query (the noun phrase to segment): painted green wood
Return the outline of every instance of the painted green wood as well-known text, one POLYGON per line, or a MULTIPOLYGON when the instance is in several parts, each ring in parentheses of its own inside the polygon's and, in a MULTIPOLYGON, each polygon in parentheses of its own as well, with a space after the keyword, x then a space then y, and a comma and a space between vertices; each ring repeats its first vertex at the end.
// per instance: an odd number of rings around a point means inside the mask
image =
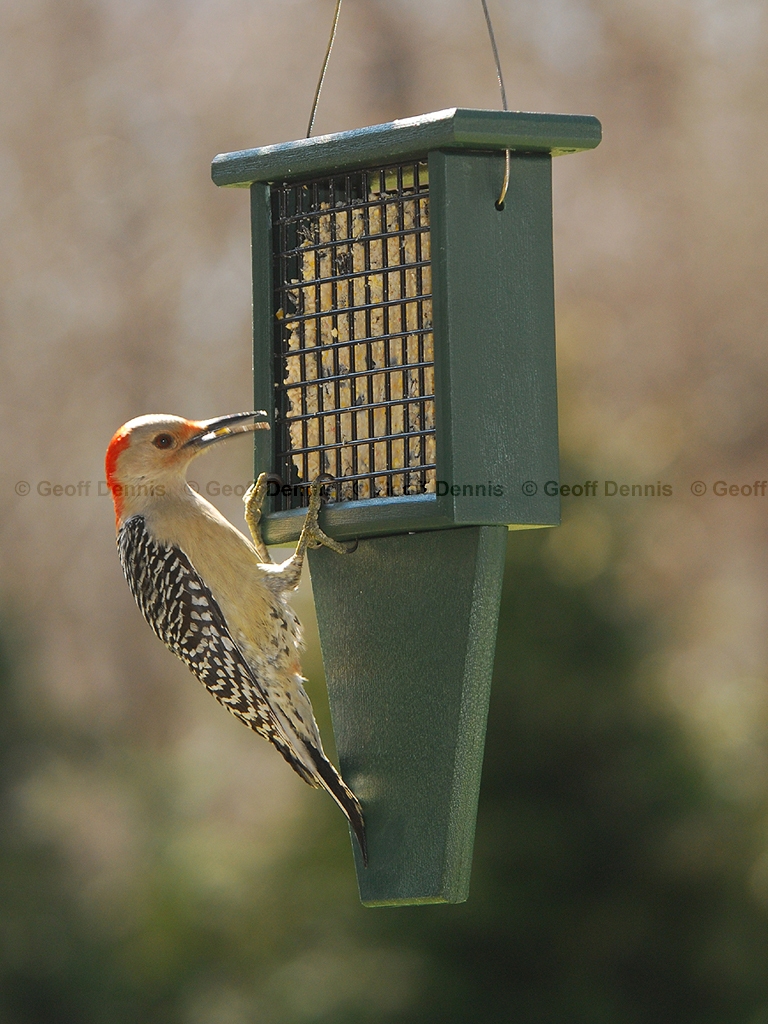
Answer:
MULTIPOLYGON (((349 540, 420 530, 439 529, 454 526, 452 518, 440 514, 435 495, 415 495, 392 498, 349 501, 322 507, 319 519, 324 530, 338 540, 349 540)), ((307 509, 294 509, 289 511, 265 514, 262 523, 262 532, 267 544, 282 544, 297 541, 307 509)))
POLYGON ((269 186, 257 182, 251 188, 251 212, 253 311, 253 353, 254 409, 267 411, 270 430, 254 431, 254 444, 255 476, 264 471, 271 471, 274 460, 274 415, 275 411, 274 390, 272 266, 271 198, 269 186))
MULTIPOLYGON (((544 483, 559 479, 552 231, 551 158, 548 154, 514 154, 510 162, 510 187, 503 211, 495 207, 505 167, 502 154, 439 151, 429 153, 433 306, 435 347, 437 494, 341 503, 325 509, 323 521, 330 534, 342 540, 412 530, 436 529, 448 526, 508 524, 518 528, 551 526, 559 524, 559 496, 544 493, 544 483)), ((264 534, 268 543, 286 543, 298 538, 304 513, 296 511, 265 515, 264 534)), ((264 316, 256 344, 272 350, 272 337, 264 316)), ((265 271, 260 267, 259 290, 262 294, 265 271)))
MULTIPOLYGON (((454 518, 440 513, 435 495, 414 495, 394 498, 350 501, 324 507, 320 514, 320 522, 324 530, 336 539, 344 541, 400 533, 446 529, 456 526, 454 518)), ((288 544, 298 540, 307 509, 295 509, 285 512, 265 514, 262 521, 262 531, 265 541, 271 545, 288 544)), ((508 523, 509 530, 540 528, 554 524, 508 523)), ((257 474, 272 465, 260 458, 256 462, 257 474)))
POLYGON ((592 116, 451 108, 446 110, 359 129, 216 156, 212 165, 212 180, 219 186, 247 186, 256 181, 269 182, 284 181, 317 173, 331 173, 368 166, 388 164, 422 155, 431 150, 446 148, 482 149, 508 149, 520 152, 541 152, 556 155, 594 149, 601 140, 601 123, 592 116))
POLYGON ((457 524, 559 525, 559 497, 544 494, 544 482, 559 479, 552 225, 551 158, 548 154, 515 154, 510 161, 510 184, 503 211, 495 208, 504 172, 504 159, 499 153, 434 152, 429 155, 437 438, 438 511, 457 524), (529 482, 536 484, 536 492, 529 496, 529 482))
POLYGON ((505 527, 470 527, 363 540, 355 552, 342 557, 326 549, 310 551, 309 558, 334 730, 342 773, 363 803, 368 835, 369 866, 364 868, 355 848, 360 898, 368 906, 461 902, 467 898, 507 534, 505 527))

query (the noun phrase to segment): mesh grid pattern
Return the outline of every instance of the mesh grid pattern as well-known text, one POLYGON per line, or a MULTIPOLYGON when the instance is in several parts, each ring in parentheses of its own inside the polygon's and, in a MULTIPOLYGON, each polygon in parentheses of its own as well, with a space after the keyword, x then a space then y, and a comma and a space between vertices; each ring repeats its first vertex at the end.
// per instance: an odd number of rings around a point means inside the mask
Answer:
POLYGON ((287 509, 306 505, 308 484, 323 472, 336 478, 328 489, 330 501, 342 501, 435 492, 434 351, 433 344, 427 163, 419 161, 274 187, 272 191, 276 328, 276 472, 292 491, 279 497, 277 507, 287 509))

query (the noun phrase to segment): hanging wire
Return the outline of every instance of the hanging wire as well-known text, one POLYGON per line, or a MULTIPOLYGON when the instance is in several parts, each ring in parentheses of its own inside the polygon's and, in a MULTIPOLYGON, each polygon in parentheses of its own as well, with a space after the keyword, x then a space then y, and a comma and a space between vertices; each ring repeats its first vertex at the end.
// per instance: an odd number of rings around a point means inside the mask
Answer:
MULTIPOLYGON (((339 21, 342 0, 336 0, 334 15, 329 39, 312 106, 306 137, 311 138, 320 96, 330 59, 339 21)), ((501 95, 503 110, 508 111, 508 106, 499 54, 492 23, 486 0, 481 0, 482 5, 493 53, 501 95)), ((505 200, 509 185, 511 168, 510 163, 510 149, 505 149, 505 172, 500 195, 494 206, 499 210, 503 210, 505 200)))
MULTIPOLYGON (((507 112, 508 107, 499 54, 491 19, 486 0, 481 0, 494 57, 498 82, 500 89, 503 108, 507 112)), ((500 195, 494 206, 499 210, 503 210, 505 198, 508 190, 510 178, 510 151, 508 148, 505 152, 505 173, 500 195)))
POLYGON ((313 103, 306 136, 307 138, 311 137, 320 96, 321 91, 328 66, 337 30, 342 2, 342 0, 336 0, 336 4, 330 36, 324 60, 318 82, 313 103))

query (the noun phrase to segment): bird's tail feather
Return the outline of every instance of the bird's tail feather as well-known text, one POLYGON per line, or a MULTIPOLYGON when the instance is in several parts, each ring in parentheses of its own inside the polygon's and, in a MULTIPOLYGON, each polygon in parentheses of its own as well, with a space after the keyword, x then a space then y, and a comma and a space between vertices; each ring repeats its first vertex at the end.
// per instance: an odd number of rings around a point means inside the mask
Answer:
POLYGON ((358 799, 345 783, 336 769, 327 759, 323 752, 307 744, 307 746, 323 786, 330 794, 345 814, 348 819, 359 845, 364 864, 367 868, 368 859, 366 833, 363 813, 358 799))

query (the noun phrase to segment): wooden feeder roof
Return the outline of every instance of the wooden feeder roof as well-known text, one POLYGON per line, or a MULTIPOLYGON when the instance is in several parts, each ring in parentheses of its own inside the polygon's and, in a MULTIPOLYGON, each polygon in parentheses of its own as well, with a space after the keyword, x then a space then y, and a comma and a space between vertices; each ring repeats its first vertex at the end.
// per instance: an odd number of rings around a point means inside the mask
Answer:
POLYGON ((450 109, 339 133, 218 155, 212 162, 212 177, 215 185, 247 187, 256 182, 283 181, 320 172, 333 173, 420 157, 432 150, 449 149, 480 150, 509 150, 519 153, 549 153, 554 156, 593 149, 601 142, 601 124, 594 116, 456 108, 450 109))

